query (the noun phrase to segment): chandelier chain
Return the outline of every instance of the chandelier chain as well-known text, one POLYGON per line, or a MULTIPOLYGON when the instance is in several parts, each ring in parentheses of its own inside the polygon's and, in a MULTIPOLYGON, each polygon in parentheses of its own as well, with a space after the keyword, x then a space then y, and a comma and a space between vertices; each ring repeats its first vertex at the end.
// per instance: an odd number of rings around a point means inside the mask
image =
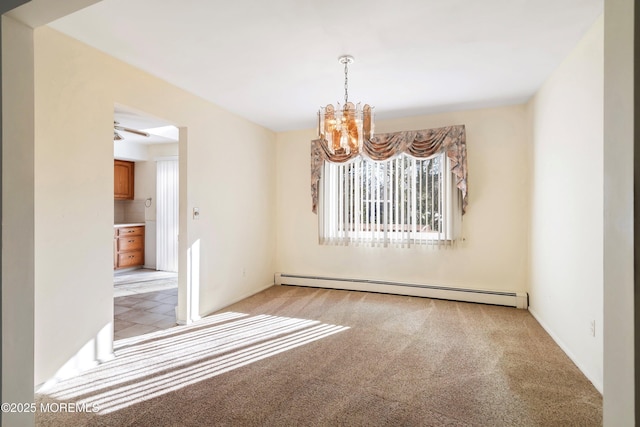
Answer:
POLYGON ((344 62, 344 67, 345 81, 344 85, 345 93, 345 107, 348 102, 348 62, 346 59, 344 62))

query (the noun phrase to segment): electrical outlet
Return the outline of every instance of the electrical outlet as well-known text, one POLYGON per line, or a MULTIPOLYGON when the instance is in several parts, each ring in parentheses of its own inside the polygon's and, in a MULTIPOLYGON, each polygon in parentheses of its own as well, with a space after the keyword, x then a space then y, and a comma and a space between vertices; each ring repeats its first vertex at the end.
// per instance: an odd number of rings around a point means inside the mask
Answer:
POLYGON ((593 337, 595 337, 596 333, 595 322, 595 320, 591 320, 593 321, 590 321, 590 335, 593 337))

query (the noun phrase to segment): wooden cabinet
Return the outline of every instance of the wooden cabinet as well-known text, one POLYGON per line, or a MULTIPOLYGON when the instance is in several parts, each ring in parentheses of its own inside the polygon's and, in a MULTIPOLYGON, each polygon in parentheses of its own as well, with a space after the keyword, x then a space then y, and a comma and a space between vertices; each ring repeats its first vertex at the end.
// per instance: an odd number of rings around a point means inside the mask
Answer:
POLYGON ((114 199, 119 200, 134 200, 134 169, 135 165, 134 162, 118 160, 114 160, 114 199))
POLYGON ((145 230, 144 226, 125 226, 115 228, 114 239, 114 269, 118 269, 142 266, 144 265, 144 237, 145 230))

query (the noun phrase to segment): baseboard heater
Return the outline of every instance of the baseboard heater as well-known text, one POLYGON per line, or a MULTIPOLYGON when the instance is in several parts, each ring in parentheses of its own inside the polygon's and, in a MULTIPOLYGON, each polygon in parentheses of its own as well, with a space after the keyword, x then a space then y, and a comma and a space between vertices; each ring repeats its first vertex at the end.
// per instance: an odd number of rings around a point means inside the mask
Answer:
POLYGON ((516 307, 522 309, 528 309, 528 297, 527 293, 496 291, 447 287, 421 284, 384 281, 363 279, 328 277, 275 273, 275 285, 290 285, 347 290, 364 291, 431 298, 439 299, 500 305, 516 307))

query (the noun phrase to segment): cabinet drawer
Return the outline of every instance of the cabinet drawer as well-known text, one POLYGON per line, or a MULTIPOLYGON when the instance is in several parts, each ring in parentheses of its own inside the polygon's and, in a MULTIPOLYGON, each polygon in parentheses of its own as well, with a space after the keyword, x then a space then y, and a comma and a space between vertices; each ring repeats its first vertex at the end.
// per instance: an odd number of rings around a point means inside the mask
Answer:
POLYGON ((118 254, 118 268, 123 268, 140 265, 143 265, 144 261, 143 252, 141 251, 136 251, 134 252, 130 252, 122 253, 118 254))
POLYGON ((135 226, 133 227, 122 227, 118 228, 118 237, 127 236, 143 235, 144 233, 144 227, 140 226, 135 226))
POLYGON ((142 250, 144 245, 144 236, 132 234, 133 235, 121 237, 117 239, 118 243, 118 251, 120 252, 127 251, 142 250))

